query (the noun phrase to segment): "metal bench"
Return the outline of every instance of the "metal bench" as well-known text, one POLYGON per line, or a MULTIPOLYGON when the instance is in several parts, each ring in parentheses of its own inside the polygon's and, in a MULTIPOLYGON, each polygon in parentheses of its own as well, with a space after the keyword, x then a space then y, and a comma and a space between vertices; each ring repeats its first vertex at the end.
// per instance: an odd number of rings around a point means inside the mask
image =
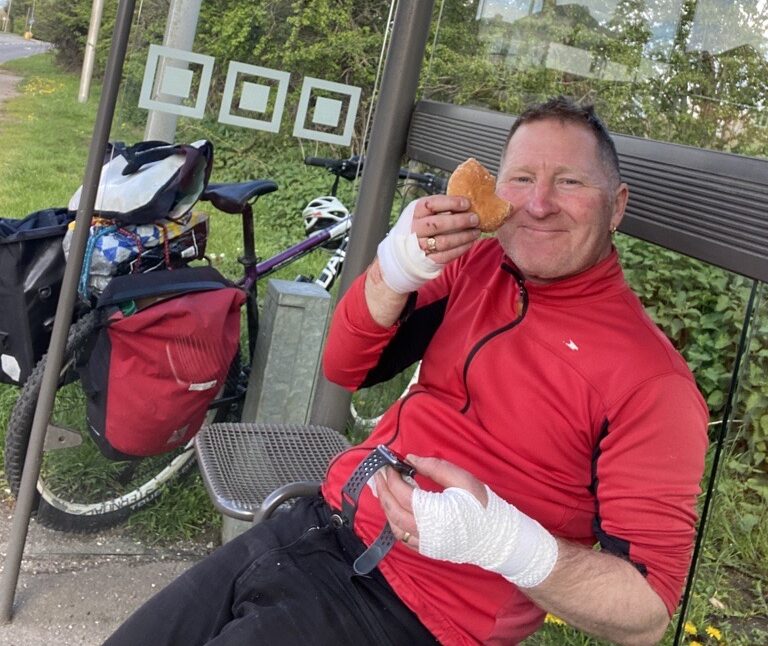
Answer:
POLYGON ((199 467, 207 490, 216 509, 229 517, 244 521, 257 522, 269 516, 282 504, 291 498, 315 493, 331 458, 349 446, 349 442, 332 428, 314 425, 254 423, 218 423, 203 427, 196 437, 195 445, 199 467))

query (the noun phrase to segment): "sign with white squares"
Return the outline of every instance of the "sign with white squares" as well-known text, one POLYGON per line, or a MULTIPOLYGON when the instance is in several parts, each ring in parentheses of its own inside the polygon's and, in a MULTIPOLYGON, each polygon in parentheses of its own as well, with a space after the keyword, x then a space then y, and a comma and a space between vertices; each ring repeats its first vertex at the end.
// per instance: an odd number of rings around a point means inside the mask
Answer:
MULTIPOLYGON (((210 88, 215 59, 209 56, 157 45, 150 44, 138 107, 146 109, 199 119, 203 118, 210 88)), ((240 62, 231 61, 228 68, 218 118, 221 123, 275 133, 279 132, 285 110, 290 78, 290 73, 240 62)), ((304 77, 293 129, 293 136, 344 146, 350 146, 361 95, 361 88, 311 77, 304 77)))
POLYGON ((214 65, 214 57, 157 45, 150 45, 139 101, 139 107, 199 119, 203 117, 214 65), (192 96, 195 75, 200 75, 196 96, 192 96))
POLYGON ((233 61, 229 66, 218 119, 221 123, 272 132, 278 132, 284 111, 290 73, 233 61), (236 109, 238 114, 232 112, 236 109))

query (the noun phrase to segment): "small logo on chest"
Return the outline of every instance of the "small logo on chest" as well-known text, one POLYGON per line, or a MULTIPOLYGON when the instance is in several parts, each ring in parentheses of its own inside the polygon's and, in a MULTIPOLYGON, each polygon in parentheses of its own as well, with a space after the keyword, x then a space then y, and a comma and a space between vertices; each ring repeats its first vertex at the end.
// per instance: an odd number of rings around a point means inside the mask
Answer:
POLYGON ((574 352, 579 350, 579 346, 571 339, 567 341, 562 342, 572 351, 574 351, 574 352))

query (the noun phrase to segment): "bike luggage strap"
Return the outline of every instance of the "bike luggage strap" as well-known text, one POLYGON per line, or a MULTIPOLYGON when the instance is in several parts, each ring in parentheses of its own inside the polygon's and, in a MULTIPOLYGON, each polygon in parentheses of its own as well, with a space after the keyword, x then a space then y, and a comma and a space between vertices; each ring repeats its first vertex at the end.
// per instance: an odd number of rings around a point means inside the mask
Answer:
MULTIPOLYGON (((354 518, 357 511, 359 496, 369 479, 380 469, 385 466, 391 466, 405 475, 413 476, 415 472, 412 468, 406 468, 403 464, 393 460, 391 452, 383 445, 379 445, 362 461, 351 475, 342 489, 341 496, 342 502, 341 521, 350 527, 354 528, 354 518)), ((377 538, 354 562, 353 568, 356 573, 364 575, 370 573, 391 549, 397 540, 393 533, 388 520, 377 538)))

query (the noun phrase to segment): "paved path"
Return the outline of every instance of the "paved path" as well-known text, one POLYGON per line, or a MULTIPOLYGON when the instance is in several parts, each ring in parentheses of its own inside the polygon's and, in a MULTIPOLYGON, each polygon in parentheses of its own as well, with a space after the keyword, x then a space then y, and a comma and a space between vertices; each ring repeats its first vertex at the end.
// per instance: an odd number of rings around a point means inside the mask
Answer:
MULTIPOLYGON (((99 645, 132 611, 163 586, 200 559, 214 547, 212 543, 183 543, 170 547, 157 548, 124 537, 119 529, 87 536, 61 533, 42 528, 32 520, 15 599, 13 621, 9 624, 0 626, 0 646, 52 646, 99 645)), ((6 502, 0 501, 0 555, 4 561, 12 514, 6 502)))
MULTIPOLYGON (((53 46, 49 43, 35 40, 26 40, 17 35, 0 32, 0 64, 13 59, 22 58, 47 51, 53 46)), ((6 100, 18 94, 16 87, 18 83, 21 79, 7 71, 0 69, 0 105, 6 100)))
POLYGON ((33 39, 27 40, 15 34, 0 32, 0 63, 19 58, 25 57, 44 52, 51 48, 52 44, 33 39))

